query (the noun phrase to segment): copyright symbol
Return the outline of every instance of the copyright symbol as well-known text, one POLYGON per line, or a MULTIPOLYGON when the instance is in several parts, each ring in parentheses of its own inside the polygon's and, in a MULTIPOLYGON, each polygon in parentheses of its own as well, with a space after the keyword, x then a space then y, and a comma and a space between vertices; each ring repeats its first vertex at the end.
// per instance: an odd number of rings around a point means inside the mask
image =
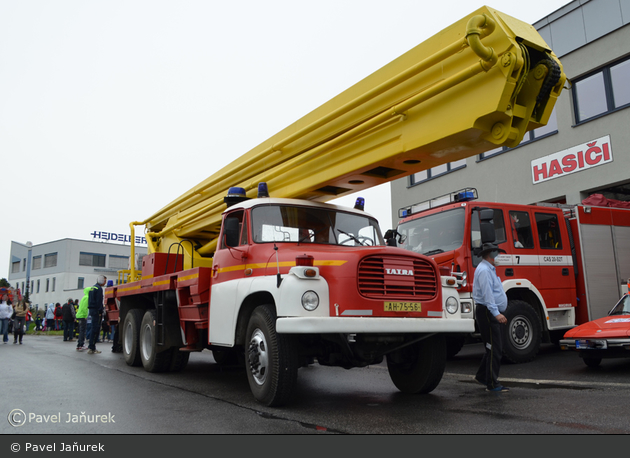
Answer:
MULTIPOLYGON (((8 418, 8 423, 15 427, 19 427, 25 424, 26 420, 26 416, 24 412, 20 409, 14 409, 9 413, 8 418)), ((19 444, 12 444, 18 446, 19 451, 19 444)))
POLYGON ((13 443, 11 446, 11 451, 14 452, 19 452, 20 450, 20 445, 17 443, 13 443))

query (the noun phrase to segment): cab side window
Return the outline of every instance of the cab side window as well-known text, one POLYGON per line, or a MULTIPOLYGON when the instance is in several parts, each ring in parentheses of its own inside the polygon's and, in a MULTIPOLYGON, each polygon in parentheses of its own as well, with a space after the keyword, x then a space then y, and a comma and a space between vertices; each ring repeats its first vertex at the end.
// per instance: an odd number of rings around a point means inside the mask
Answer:
POLYGON ((535 214, 540 246, 541 249, 562 249, 562 244, 561 235, 557 215, 553 214, 537 213, 535 214))
POLYGON ((241 234, 241 230, 244 217, 244 211, 237 211, 226 216, 223 223, 221 242, 220 248, 224 249, 228 247, 234 247, 239 245, 241 234))
MULTIPOLYGON (((471 243, 473 266, 475 267, 481 262, 482 258, 476 255, 476 249, 480 248, 482 244, 480 217, 480 211, 474 209, 471 216, 471 243)), ((491 221, 490 221, 493 226, 494 230, 495 239, 493 243, 498 245, 507 241, 506 236, 506 227, 504 221, 503 209, 493 209, 493 216, 491 221)))
POLYGON ((518 211, 510 211, 510 228, 512 235, 514 246, 515 248, 526 249, 530 249, 534 248, 534 242, 529 214, 528 212, 518 211))

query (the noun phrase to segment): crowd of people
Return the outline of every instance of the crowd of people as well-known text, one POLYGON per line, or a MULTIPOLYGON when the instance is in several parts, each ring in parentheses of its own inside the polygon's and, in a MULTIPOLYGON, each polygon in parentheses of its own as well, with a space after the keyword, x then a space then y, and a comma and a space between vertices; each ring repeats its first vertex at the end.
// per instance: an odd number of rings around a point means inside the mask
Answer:
POLYGON ((63 306, 59 303, 47 305, 43 316, 37 311, 34 319, 31 309, 31 303, 21 298, 14 304, 10 299, 8 294, 3 294, 0 300, 0 331, 5 345, 9 342, 9 334, 13 333, 14 339, 13 344, 23 344, 23 337, 34 321, 36 331, 48 332, 53 331, 63 331, 63 341, 72 342, 77 341, 76 351, 88 350, 89 354, 102 353, 95 348, 96 343, 112 341, 114 328, 112 329, 104 318, 105 311, 103 305, 103 287, 106 282, 106 277, 101 275, 94 286, 84 289, 84 295, 81 300, 69 298, 63 306))

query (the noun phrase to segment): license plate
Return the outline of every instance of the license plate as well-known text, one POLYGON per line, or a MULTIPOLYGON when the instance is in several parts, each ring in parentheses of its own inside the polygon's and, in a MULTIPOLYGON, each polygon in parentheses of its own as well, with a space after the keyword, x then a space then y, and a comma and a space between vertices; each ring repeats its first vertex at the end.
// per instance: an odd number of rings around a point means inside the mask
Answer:
POLYGON ((421 302, 384 302, 384 311, 389 312, 421 312, 421 302))
POLYGON ((602 350, 607 349, 607 345, 606 341, 596 340, 598 341, 584 340, 576 340, 576 349, 584 350, 585 349, 598 349, 602 350))

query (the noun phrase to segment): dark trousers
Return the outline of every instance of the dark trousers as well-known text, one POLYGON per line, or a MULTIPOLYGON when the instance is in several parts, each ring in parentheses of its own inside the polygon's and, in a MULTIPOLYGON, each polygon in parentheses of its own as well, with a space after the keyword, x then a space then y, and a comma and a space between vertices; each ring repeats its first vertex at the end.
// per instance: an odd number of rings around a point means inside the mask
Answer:
POLYGON ((499 385, 498 379, 502 354, 502 345, 503 347, 501 325, 488 309, 483 305, 477 304, 475 313, 477 325, 485 348, 485 352, 478 370, 476 376, 479 381, 485 382, 488 388, 493 388, 499 385))
POLYGON ((94 309, 90 309, 89 314, 91 318, 91 329, 88 348, 91 350, 96 350, 95 344, 99 336, 99 332, 101 324, 101 316, 98 310, 94 309))
POLYGON ((72 321, 65 321, 64 319, 64 341, 72 340, 73 338, 73 334, 74 322, 72 321))
POLYGON ((19 342, 22 342, 22 340, 24 333, 24 328, 26 317, 16 317, 14 321, 13 327, 14 335, 14 342, 17 342, 19 337, 19 342))
POLYGON ((80 348, 84 346, 85 340, 87 323, 87 319, 85 318, 80 318, 76 321, 78 321, 79 334, 78 337, 77 348, 80 348))

